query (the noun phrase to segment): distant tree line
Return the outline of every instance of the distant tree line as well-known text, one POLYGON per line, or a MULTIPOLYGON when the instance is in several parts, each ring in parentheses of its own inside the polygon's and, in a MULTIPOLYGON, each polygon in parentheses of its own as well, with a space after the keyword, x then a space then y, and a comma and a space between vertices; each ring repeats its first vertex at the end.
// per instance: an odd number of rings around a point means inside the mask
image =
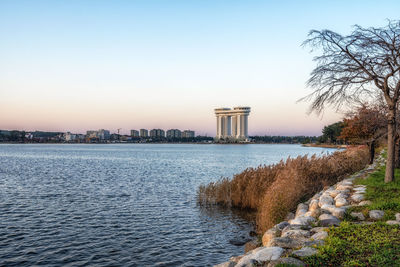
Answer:
POLYGON ((252 142, 259 143, 264 143, 285 144, 300 144, 298 143, 304 144, 309 143, 313 143, 317 142, 318 138, 315 136, 250 136, 252 142))

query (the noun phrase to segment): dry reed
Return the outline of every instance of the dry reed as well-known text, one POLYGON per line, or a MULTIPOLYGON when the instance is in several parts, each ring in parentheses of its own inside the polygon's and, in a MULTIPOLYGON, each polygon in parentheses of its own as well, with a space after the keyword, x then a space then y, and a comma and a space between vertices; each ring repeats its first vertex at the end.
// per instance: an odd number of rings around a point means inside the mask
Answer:
POLYGON ((227 178, 223 178, 216 182, 200 186, 198 192, 198 202, 202 205, 210 205, 216 204, 231 207, 235 207, 243 209, 252 209, 257 210, 257 226, 259 231, 263 231, 269 228, 286 216, 289 211, 293 211, 299 202, 308 198, 326 186, 334 184, 346 175, 353 173, 363 168, 368 162, 368 153, 366 149, 362 147, 355 147, 342 151, 338 151, 330 155, 318 156, 314 155, 310 157, 306 156, 300 156, 296 158, 290 158, 277 164, 266 166, 260 166, 256 168, 249 168, 241 173, 234 176, 231 180, 227 178))

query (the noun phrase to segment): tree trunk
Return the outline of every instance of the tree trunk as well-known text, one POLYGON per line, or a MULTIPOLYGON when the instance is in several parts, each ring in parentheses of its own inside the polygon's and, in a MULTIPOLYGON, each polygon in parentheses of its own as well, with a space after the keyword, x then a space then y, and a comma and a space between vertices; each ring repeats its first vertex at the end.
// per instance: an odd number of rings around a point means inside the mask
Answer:
POLYGON ((392 182, 394 179, 394 174, 395 152, 395 145, 396 123, 395 118, 396 114, 395 109, 389 109, 388 120, 388 137, 387 144, 388 148, 387 149, 387 160, 386 165, 385 180, 384 178, 385 183, 392 182))
POLYGON ((398 139, 395 146, 395 168, 400 168, 400 144, 398 139))
POLYGON ((368 142, 369 150, 369 164, 372 164, 374 159, 375 153, 375 140, 371 141, 369 144, 368 142))

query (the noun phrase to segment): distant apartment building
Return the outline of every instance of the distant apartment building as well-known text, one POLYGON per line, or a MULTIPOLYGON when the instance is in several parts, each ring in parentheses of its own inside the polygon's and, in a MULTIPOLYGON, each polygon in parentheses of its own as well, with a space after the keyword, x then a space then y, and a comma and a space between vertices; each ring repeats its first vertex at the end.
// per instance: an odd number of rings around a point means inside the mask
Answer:
POLYGON ((140 137, 145 138, 149 137, 149 134, 147 129, 140 129, 140 133, 139 131, 140 137))
POLYGON ((76 134, 73 134, 69 132, 67 132, 64 134, 64 138, 66 142, 72 142, 76 140, 77 136, 76 134))
POLYGON ((150 137, 165 137, 165 131, 161 129, 152 129, 150 132, 150 137))
POLYGON ((108 130, 100 129, 98 132, 98 136, 100 140, 109 140, 110 138, 110 131, 108 130))
POLYGON ((101 129, 97 131, 87 131, 86 137, 89 139, 110 140, 110 131, 108 130, 101 129))
POLYGON ((167 138, 181 138, 182 136, 182 132, 178 129, 171 129, 167 131, 167 138))
POLYGON ((139 131, 135 130, 131 130, 130 133, 131 133, 130 136, 133 137, 139 137, 139 131))
POLYGON ((188 130, 184 130, 182 133, 182 138, 194 138, 195 136, 195 131, 188 130))

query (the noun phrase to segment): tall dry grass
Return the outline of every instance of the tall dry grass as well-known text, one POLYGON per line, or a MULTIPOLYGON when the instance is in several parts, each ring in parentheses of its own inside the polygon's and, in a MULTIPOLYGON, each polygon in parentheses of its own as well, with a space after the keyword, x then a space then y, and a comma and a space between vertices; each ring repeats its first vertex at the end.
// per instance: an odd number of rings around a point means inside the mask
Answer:
POLYGON ((300 156, 296 158, 290 158, 277 164, 255 168, 249 168, 241 173, 236 175, 231 179, 223 178, 216 182, 200 186, 198 192, 198 202, 202 205, 215 204, 246 209, 253 209, 257 210, 257 226, 260 231, 264 231, 283 219, 289 211, 293 211, 299 202, 308 198, 325 187, 333 184, 337 182, 346 175, 353 173, 363 168, 368 162, 368 150, 359 146, 342 151, 338 151, 332 154, 319 157, 315 155, 310 157, 306 156, 300 156))

